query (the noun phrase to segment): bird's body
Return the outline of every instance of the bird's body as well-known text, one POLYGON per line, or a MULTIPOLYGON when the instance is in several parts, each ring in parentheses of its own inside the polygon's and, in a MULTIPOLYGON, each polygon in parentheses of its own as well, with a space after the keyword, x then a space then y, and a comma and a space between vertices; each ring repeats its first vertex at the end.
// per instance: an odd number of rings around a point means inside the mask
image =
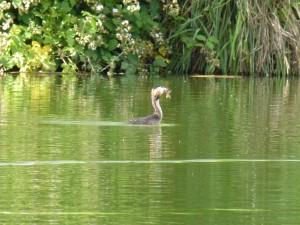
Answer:
POLYGON ((161 95, 165 92, 166 92, 166 98, 170 98, 170 92, 171 92, 168 88, 160 86, 155 86, 157 87, 152 88, 151 95, 151 99, 152 105, 154 109, 154 113, 153 114, 148 116, 135 119, 129 121, 128 123, 131 124, 150 125, 152 125, 160 123, 162 119, 163 115, 162 110, 159 103, 159 99, 161 95))

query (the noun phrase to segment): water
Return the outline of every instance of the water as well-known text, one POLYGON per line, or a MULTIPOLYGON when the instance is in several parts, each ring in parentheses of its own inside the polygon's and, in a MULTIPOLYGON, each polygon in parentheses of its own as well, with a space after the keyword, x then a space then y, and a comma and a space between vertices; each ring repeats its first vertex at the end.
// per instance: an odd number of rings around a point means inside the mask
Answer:
POLYGON ((300 104, 299 79, 246 78, 228 79, 177 78, 173 77, 148 79, 124 77, 108 80, 100 77, 52 76, 3 76, 0 81, 0 224, 177 224, 298 224, 300 220, 299 181, 300 165, 300 104), (158 84, 170 86, 172 99, 161 99, 164 117, 160 126, 132 126, 123 122, 152 112, 149 95, 151 87, 158 84))

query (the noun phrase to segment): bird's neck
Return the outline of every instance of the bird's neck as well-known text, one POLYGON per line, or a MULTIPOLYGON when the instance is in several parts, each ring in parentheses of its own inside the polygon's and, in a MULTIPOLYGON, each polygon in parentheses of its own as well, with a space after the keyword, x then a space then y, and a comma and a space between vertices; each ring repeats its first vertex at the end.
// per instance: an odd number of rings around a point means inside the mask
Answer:
POLYGON ((161 120, 163 116, 162 110, 159 103, 159 97, 154 97, 156 96, 152 97, 152 103, 154 110, 154 115, 157 115, 160 119, 161 120))

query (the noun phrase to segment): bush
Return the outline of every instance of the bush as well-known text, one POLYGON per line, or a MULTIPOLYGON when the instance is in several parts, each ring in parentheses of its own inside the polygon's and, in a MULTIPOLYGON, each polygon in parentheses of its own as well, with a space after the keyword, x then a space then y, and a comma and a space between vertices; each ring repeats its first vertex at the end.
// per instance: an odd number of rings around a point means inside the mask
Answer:
POLYGON ((180 74, 186 73, 223 74, 246 74, 277 75, 300 74, 300 45, 298 40, 300 31, 299 20, 300 10, 298 1, 218 0, 180 0, 180 7, 176 0, 16 0, 6 1, 0 0, 0 72, 13 71, 29 72, 34 71, 51 72, 55 71, 66 72, 81 72, 104 73, 110 76, 117 73, 134 74, 146 74, 163 72, 167 69, 180 74))
POLYGON ((50 72, 56 71, 67 72, 76 72, 81 71, 97 73, 104 72, 110 75, 120 71, 127 74, 143 74, 151 72, 158 72, 167 66, 168 60, 168 48, 161 22, 164 18, 174 15, 174 3, 167 3, 163 0, 140 1, 134 0, 105 0, 101 1, 91 0, 22 0, 14 0, 10 1, 1 1, 0 6, 0 52, 0 71, 12 71, 29 72, 33 71, 50 72), (166 16, 162 17, 163 9, 166 16))

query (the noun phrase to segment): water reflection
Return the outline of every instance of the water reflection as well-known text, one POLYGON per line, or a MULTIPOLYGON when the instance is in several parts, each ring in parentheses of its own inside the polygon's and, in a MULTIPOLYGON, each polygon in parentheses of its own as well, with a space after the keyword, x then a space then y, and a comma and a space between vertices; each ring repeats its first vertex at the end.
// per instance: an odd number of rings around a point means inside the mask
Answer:
POLYGON ((152 132, 153 133, 149 134, 149 143, 150 155, 150 159, 161 159, 162 157, 162 131, 160 126, 156 126, 152 127, 152 132))
POLYGON ((203 79, 155 78, 141 80, 129 78, 106 80, 99 77, 54 76, 34 77, 7 76, 0 79, 0 150, 0 205, 1 223, 72 224, 135 224, 140 223, 163 224, 223 224, 225 220, 229 224, 264 224, 270 221, 280 224, 297 223, 300 218, 298 211, 299 179, 298 180, 300 157, 299 151, 300 121, 299 83, 297 79, 249 79, 245 78, 233 80, 203 79), (134 126, 123 123, 139 115, 146 115, 152 108, 148 101, 151 87, 168 81, 173 91, 171 101, 162 101, 165 117, 160 126, 134 126))

